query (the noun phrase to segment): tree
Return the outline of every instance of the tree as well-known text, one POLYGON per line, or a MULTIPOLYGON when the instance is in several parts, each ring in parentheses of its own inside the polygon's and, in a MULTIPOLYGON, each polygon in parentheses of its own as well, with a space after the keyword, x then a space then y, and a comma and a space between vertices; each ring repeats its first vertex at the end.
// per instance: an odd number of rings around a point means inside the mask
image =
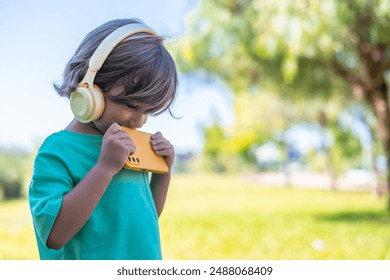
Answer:
POLYGON ((0 190, 3 194, 4 199, 20 198, 23 194, 23 188, 26 184, 26 180, 30 179, 31 174, 32 164, 29 154, 24 151, 17 148, 8 148, 0 147, 0 190))
MULTIPOLYGON (((390 159, 390 117, 388 93, 390 62, 390 0, 309 0, 295 1, 283 0, 279 1, 267 0, 217 0, 215 1, 202 1, 200 7, 189 20, 189 28, 177 52, 177 60, 182 71, 188 71, 200 68, 218 75, 232 88, 236 95, 258 92, 263 88, 271 89, 282 94, 285 101, 300 100, 307 103, 317 99, 325 101, 332 95, 340 97, 340 102, 347 102, 352 99, 367 103, 376 117, 376 133, 382 144, 387 158, 390 159)), ((388 167, 388 187, 390 190, 390 163, 388 167)), ((390 210, 390 195, 388 202, 390 210)))
POLYGON ((220 125, 216 118, 212 127, 204 128, 203 130, 205 138, 205 142, 203 150, 204 154, 214 163, 216 171, 224 171, 233 170, 240 171, 250 169, 249 162, 254 161, 251 148, 254 143, 264 143, 274 136, 276 130, 282 131, 287 128, 287 120, 291 114, 289 109, 283 101, 274 94, 269 93, 267 94, 246 95, 242 94, 235 99, 235 123, 227 128, 220 125))

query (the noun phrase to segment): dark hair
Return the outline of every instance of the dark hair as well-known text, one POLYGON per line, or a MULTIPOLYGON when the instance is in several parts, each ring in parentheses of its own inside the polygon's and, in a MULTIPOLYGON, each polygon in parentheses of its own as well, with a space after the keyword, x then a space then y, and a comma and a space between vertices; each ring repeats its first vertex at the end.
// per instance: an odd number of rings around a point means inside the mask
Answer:
MULTIPOLYGON (((105 97, 110 99, 115 102, 126 104, 136 101, 141 103, 148 104, 152 108, 151 112, 155 115, 159 114, 169 109, 175 98, 178 81, 176 67, 173 59, 163 44, 163 37, 145 33, 137 33, 121 41, 111 52, 96 75, 94 82, 103 92, 105 97), (124 89, 118 96, 113 96, 108 93, 112 88, 120 86, 124 89)), ((69 96, 77 87, 87 72, 89 59, 102 41, 112 32, 123 25, 134 23, 142 23, 142 21, 135 19, 120 19, 110 21, 102 25, 91 32, 86 36, 67 65, 63 73, 63 79, 61 84, 54 84, 54 87, 60 96, 69 96)))

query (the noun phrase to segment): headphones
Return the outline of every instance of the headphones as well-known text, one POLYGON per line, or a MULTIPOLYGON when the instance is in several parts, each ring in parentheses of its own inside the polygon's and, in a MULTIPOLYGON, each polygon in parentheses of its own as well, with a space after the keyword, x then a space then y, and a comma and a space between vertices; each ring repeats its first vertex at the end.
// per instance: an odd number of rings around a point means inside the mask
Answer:
POLYGON ((104 39, 90 58, 87 73, 79 84, 75 91, 70 94, 70 104, 72 112, 77 120, 83 123, 87 123, 98 119, 102 115, 105 106, 105 102, 102 90, 94 84, 94 79, 98 71, 115 46, 121 42, 124 39, 134 34, 143 32, 144 33, 148 33, 152 35, 157 35, 157 33, 146 25, 139 23, 131 23, 123 26, 115 30, 104 39))

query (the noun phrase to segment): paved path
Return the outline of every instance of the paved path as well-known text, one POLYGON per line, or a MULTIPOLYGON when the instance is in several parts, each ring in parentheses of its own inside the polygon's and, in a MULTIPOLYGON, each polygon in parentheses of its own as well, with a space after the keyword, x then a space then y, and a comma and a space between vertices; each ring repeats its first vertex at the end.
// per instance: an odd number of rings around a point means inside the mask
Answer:
MULTIPOLYGON (((291 187, 296 188, 306 188, 325 189, 329 190, 331 187, 331 179, 327 174, 310 172, 293 172, 290 176, 289 181, 291 187)), ((374 180, 367 180, 367 177, 363 180, 357 176, 349 176, 348 178, 344 177, 336 179, 336 186, 337 190, 344 191, 367 191, 376 192, 376 185, 374 180)), ((280 187, 286 187, 286 177, 283 173, 279 172, 266 172, 262 173, 251 173, 246 175, 246 177, 249 181, 257 183, 262 185, 280 187)), ((387 188, 383 188, 382 192, 387 188)))

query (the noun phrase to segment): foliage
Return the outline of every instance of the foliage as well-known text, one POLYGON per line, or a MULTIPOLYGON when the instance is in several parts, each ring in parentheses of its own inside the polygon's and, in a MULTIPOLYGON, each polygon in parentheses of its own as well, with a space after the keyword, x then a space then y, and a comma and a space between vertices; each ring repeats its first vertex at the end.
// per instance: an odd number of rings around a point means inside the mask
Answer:
POLYGON ((334 73, 329 71, 329 62, 334 58, 334 53, 343 48, 341 39, 349 40, 348 31, 342 26, 346 23, 337 20, 337 3, 333 1, 309 1, 305 4, 301 1, 202 1, 201 7, 189 20, 189 29, 178 52, 177 59, 182 71, 189 71, 195 68, 202 68, 212 73, 217 73, 229 84, 236 94, 241 94, 261 88, 272 86, 286 98, 294 98, 299 95, 314 97, 319 96, 327 97, 339 88, 343 91, 346 83, 334 73))
MULTIPOLYGON (((317 123, 319 118, 317 112, 323 110, 328 112, 326 130, 330 131, 334 142, 328 147, 332 164, 337 175, 341 175, 350 168, 361 168, 361 144, 356 136, 347 128, 343 128, 339 125, 338 112, 338 102, 330 102, 326 103, 318 102, 312 102, 311 106, 305 106, 301 102, 287 107, 279 98, 271 94, 259 94, 257 95, 242 95, 237 97, 236 106, 242 110, 237 109, 237 122, 230 127, 223 127, 215 122, 212 126, 204 128, 205 142, 204 149, 205 163, 202 170, 225 171, 251 171, 257 168, 264 171, 258 164, 255 155, 255 149, 272 139, 273 143, 277 144, 281 158, 277 165, 273 165, 273 170, 279 170, 281 165, 287 160, 286 151, 287 147, 282 136, 287 126, 296 123, 317 123)), ((300 160, 308 170, 326 171, 326 159, 324 153, 313 147, 311 151, 300 160)))
MULTIPOLYGON (((205 140, 204 155, 211 161, 223 160, 223 162, 215 163, 219 167, 208 170, 247 170, 253 168, 254 159, 251 154, 251 149, 254 145, 258 146, 275 137, 275 131, 282 131, 286 129, 291 122, 301 119, 311 119, 316 118, 311 111, 294 103, 287 103, 271 92, 265 92, 258 94, 243 94, 236 97, 235 104, 235 110, 236 122, 232 125, 228 127, 222 127, 216 122, 211 126, 204 129, 205 140)), ((322 104, 321 108, 325 107, 322 104)))
MULTIPOLYGON (((252 138, 254 144, 261 142, 260 138, 273 134, 292 120, 283 115, 288 105, 308 108, 317 114, 322 111, 330 116, 331 106, 318 107, 312 105, 321 102, 327 105, 329 98, 338 109, 354 100, 366 102, 375 117, 376 135, 382 144, 382 151, 390 159, 390 114, 388 100, 388 90, 390 63, 390 5, 388 0, 351 0, 345 1, 329 0, 323 1, 309 0, 305 1, 239 0, 219 0, 215 1, 202 1, 198 10, 188 20, 188 30, 176 52, 175 56, 182 71, 204 69, 212 75, 217 75, 228 84, 237 97, 237 122, 232 133, 227 135, 229 139, 241 139, 240 135, 253 133, 257 136, 252 138), (268 113, 259 117, 259 113, 268 106, 254 100, 244 111, 239 109, 241 96, 258 95, 271 92, 279 94, 285 106, 280 107, 279 115, 285 118, 283 125, 274 120, 270 121, 268 113), (253 117, 253 123, 246 123, 244 118, 238 118, 241 114, 253 117), (259 123, 268 124, 266 132, 259 127, 259 123), (239 131, 240 126, 247 132, 239 131)), ((338 147, 333 151, 336 164, 349 151, 340 151, 345 147, 338 147)), ((291 113, 293 120, 300 116, 295 109, 291 113)), ((342 141, 340 132, 336 138, 342 141)), ((343 146, 353 142, 342 142, 343 146)), ((390 176, 390 164, 388 166, 388 176, 390 176)))
MULTIPOLYGON (((337 141, 341 145, 335 145, 332 149, 333 162, 340 165, 343 161, 344 158, 344 164, 347 158, 349 162, 348 167, 353 168, 362 169, 361 162, 362 153, 361 152, 361 145, 356 137, 349 132, 341 129, 333 129, 333 133, 335 136, 337 141)), ((347 168, 339 167, 336 169, 346 171, 347 168)))
MULTIPOLYGON (((259 89, 272 87, 289 101, 300 96, 305 98, 326 100, 330 95, 341 95, 350 98, 350 81, 341 73, 341 69, 359 72, 364 71, 359 50, 359 42, 367 48, 382 47, 381 53, 376 54, 382 56, 386 64, 389 58, 389 52, 386 47, 390 39, 385 34, 390 32, 389 6, 386 1, 255 1, 243 1, 221 0, 219 1, 203 1, 201 7, 189 20, 189 31, 182 41, 182 45, 177 50, 176 57, 182 71, 190 71, 194 69, 201 68, 212 73, 217 73, 234 91, 237 95, 252 92, 259 93, 259 89), (357 39, 367 39, 366 45, 357 39)), ((385 64, 382 73, 387 69, 385 64)))
POLYGON ((245 132, 243 130, 241 134, 235 133, 232 138, 227 134, 225 129, 217 123, 215 123, 209 127, 204 128, 203 130, 205 137, 205 143, 203 149, 203 160, 205 164, 201 170, 206 170, 220 172, 227 172, 242 171, 249 168, 248 164, 249 150, 250 146, 256 138, 254 131, 245 132))
POLYGON ((3 193, 3 197, 6 199, 19 197, 23 195, 24 188, 31 176, 32 172, 32 164, 31 155, 28 153, 19 149, 0 149, 0 190, 2 189, 3 193))

